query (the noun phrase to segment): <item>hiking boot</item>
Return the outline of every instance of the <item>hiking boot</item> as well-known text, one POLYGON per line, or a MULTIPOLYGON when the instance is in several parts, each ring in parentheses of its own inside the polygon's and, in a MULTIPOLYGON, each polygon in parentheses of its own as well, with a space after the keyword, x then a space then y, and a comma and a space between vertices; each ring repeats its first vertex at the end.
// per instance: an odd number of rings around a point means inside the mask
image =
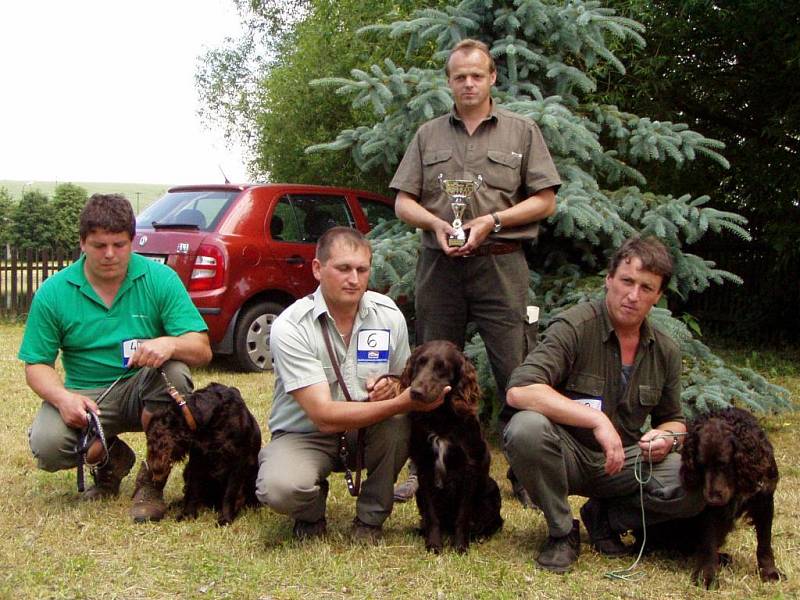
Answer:
POLYGON ((133 503, 131 509, 131 515, 134 522, 139 523, 150 521, 158 521, 162 519, 166 512, 166 505, 163 498, 163 487, 159 488, 152 480, 152 476, 146 462, 142 462, 136 481, 136 489, 133 496, 133 503))
POLYGON ((406 481, 401 484, 395 485, 393 495, 394 502, 402 503, 411 500, 415 495, 419 486, 417 474, 410 474, 406 480, 406 481))
POLYGON ((592 547, 599 553, 607 556, 616 557, 630 554, 630 549, 621 540, 619 534, 613 531, 608 520, 608 512, 606 506, 598 499, 591 498, 580 508, 580 515, 588 534, 592 547))
POLYGON ((549 536, 543 545, 539 555, 536 560, 538 566, 546 570, 560 574, 569 571, 574 562, 576 561, 580 553, 580 533, 578 520, 573 520, 573 524, 572 529, 568 535, 560 537, 549 536))
POLYGON ((136 460, 135 452, 119 438, 114 438, 108 446, 107 456, 100 464, 90 467, 90 472, 96 484, 82 493, 82 499, 90 501, 108 497, 114 497, 118 495, 121 481, 131 470, 136 460))
POLYGON ((535 510, 539 508, 533 501, 528 493, 516 476, 511 467, 508 468, 506 476, 512 486, 513 493, 516 498, 524 508, 535 510))
POLYGON ((382 539, 383 534, 381 525, 370 525, 365 523, 357 517, 355 517, 351 526, 351 536, 355 541, 371 545, 374 545, 382 539))
POLYGON ((305 521, 297 519, 294 524, 293 531, 293 538, 300 541, 305 541, 310 540, 324 536, 326 533, 326 519, 324 517, 316 521, 305 521))

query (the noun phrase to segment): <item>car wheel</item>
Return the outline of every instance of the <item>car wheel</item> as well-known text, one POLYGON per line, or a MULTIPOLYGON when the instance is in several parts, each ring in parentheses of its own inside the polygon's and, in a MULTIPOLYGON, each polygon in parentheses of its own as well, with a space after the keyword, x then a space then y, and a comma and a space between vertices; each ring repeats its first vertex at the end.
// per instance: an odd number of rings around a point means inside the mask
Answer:
POLYGON ((237 324, 234 337, 234 351, 236 362, 239 368, 246 372, 258 372, 272 369, 272 357, 269 346, 269 336, 272 323, 284 307, 276 303, 266 302, 256 304, 248 308, 241 316, 237 324))

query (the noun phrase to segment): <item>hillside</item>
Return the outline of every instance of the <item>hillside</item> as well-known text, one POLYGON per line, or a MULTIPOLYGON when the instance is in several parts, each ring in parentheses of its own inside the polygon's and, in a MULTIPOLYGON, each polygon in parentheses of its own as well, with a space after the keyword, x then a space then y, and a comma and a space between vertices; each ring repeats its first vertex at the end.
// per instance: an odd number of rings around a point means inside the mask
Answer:
MULTIPOLYGON (((137 214, 165 192, 172 184, 117 183, 113 182, 89 182, 71 181, 70 183, 83 187, 91 195, 95 193, 122 193, 132 204, 134 209, 137 214)), ((0 179, 0 188, 6 188, 13 198, 18 200, 24 191, 36 189, 51 197, 56 186, 67 181, 28 181, 6 180, 0 179)))

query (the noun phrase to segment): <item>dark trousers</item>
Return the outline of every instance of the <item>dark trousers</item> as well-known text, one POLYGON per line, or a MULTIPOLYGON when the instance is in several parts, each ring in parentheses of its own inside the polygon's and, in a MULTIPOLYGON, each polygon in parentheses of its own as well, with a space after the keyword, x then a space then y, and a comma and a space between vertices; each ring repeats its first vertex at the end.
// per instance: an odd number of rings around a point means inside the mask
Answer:
POLYGON ((512 372, 523 360, 526 347, 525 336, 526 327, 525 318, 530 273, 522 250, 506 254, 474 257, 447 257, 442 251, 423 248, 417 264, 415 309, 416 313, 416 335, 417 343, 438 339, 448 340, 464 348, 467 323, 474 322, 484 342, 497 386, 499 401, 504 402, 506 385, 512 372))

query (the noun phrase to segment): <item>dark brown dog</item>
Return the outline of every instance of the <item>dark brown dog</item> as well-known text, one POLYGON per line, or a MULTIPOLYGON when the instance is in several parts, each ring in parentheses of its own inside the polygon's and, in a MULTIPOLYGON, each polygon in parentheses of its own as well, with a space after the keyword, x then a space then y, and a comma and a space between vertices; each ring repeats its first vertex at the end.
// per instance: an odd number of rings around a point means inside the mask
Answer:
POLYGON ((154 413, 146 432, 148 452, 148 464, 154 484, 163 488, 173 464, 189 456, 184 472, 184 490, 183 509, 178 519, 196 518, 200 505, 218 510, 218 525, 226 525, 232 522, 245 505, 258 506, 255 496, 255 482, 258 470, 258 454, 261 447, 261 434, 257 421, 248 409, 237 388, 216 383, 212 383, 185 398, 197 425, 197 431, 191 431, 177 405, 154 413))
POLYGON ((755 526, 757 540, 757 561, 762 581, 776 581, 784 577, 776 567, 771 541, 775 491, 779 477, 772 446, 765 433, 751 413, 737 408, 727 408, 702 415, 690 423, 682 452, 681 479, 686 490, 702 490, 707 506, 695 517, 660 524, 648 530, 648 544, 675 549, 695 556, 695 564, 692 575, 694 582, 707 588, 715 587, 719 565, 730 562, 730 556, 719 551, 738 518, 744 516, 755 526))
POLYGON ((421 518, 421 531, 429 551, 440 553, 443 547, 443 534, 451 534, 455 550, 462 553, 468 550, 470 540, 491 535, 502 527, 503 521, 500 515, 501 498, 497 483, 488 475, 491 457, 476 415, 480 396, 475 369, 455 345, 446 341, 431 341, 418 347, 410 357, 400 381, 402 388, 408 387, 414 401, 433 402, 447 384, 452 387, 441 406, 430 412, 410 414, 411 425, 410 456, 417 468, 419 483, 416 499, 421 518))

